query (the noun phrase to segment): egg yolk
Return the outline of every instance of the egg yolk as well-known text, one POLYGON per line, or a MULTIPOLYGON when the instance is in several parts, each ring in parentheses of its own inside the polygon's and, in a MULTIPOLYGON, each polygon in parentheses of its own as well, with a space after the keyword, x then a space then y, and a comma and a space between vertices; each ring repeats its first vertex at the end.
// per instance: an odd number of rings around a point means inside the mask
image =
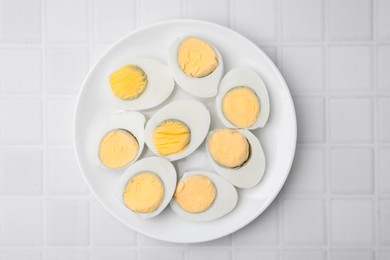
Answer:
POLYGON ((141 172, 130 179, 125 188, 123 195, 123 199, 126 206, 133 211, 139 213, 149 213, 153 212, 158 209, 162 202, 165 194, 164 186, 161 180, 155 173, 149 172, 141 172))
POLYGON ((135 137, 129 132, 125 130, 121 129, 117 129, 109 132, 103 137, 100 143, 99 148, 99 158, 102 163, 105 167, 116 169, 116 168, 120 168, 125 166, 135 159, 138 152, 139 146, 137 141, 135 137))
POLYGON ((183 179, 179 182, 177 186, 174 194, 174 198, 180 207, 186 211, 192 213, 199 213, 204 211, 210 208, 214 201, 216 197, 216 189, 214 183, 207 177, 203 175, 193 175, 183 179))
POLYGON ((236 87, 228 91, 223 98, 222 103, 222 111, 226 119, 231 123, 237 127, 242 128, 247 128, 252 126, 257 120, 259 116, 260 112, 260 103, 258 98, 256 94, 251 88, 245 87, 239 86, 241 87, 236 87))
POLYGON ((210 154, 214 161, 215 161, 222 166, 232 168, 238 167, 244 164, 248 160, 250 152, 250 147, 248 142, 246 138, 239 131, 231 129, 218 129, 213 132, 208 139, 208 149, 210 154))
POLYGON ((186 124, 178 120, 165 120, 158 126, 154 130, 152 136, 152 140, 155 148, 160 155, 166 156, 178 153, 185 149, 188 145, 190 141, 190 130, 186 124))
POLYGON ((115 96, 121 99, 128 100, 134 99, 139 97, 145 90, 147 85, 148 79, 147 81, 147 76, 143 70, 139 67, 135 65, 126 65, 117 70, 111 74, 109 79, 112 90, 115 96))
POLYGON ((217 55, 214 49, 211 45, 204 41, 200 39, 194 37, 190 37, 183 40, 180 45, 178 51, 178 63, 182 71, 189 76, 198 78, 206 76, 210 74, 215 70, 218 65, 218 60, 217 55))

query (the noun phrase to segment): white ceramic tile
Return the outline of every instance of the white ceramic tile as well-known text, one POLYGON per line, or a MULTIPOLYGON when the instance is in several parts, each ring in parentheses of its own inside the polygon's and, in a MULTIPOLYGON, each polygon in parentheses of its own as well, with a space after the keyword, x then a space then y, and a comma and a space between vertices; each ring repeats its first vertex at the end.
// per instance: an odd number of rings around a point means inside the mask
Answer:
POLYGON ((379 258, 377 259, 382 260, 386 260, 390 259, 390 251, 389 251, 384 250, 380 251, 378 255, 379 255, 379 258))
POLYGON ((22 199, 2 199, 1 223, 0 227, 1 233, 1 244, 4 246, 38 246, 42 245, 42 240, 43 234, 42 229, 43 225, 42 210, 42 200, 22 199))
POLYGON ((51 199, 47 200, 46 233, 47 244, 51 246, 85 246, 89 244, 89 225, 90 221, 89 214, 89 203, 87 200, 77 199, 51 199))
POLYGON ((298 143, 320 143, 324 142, 325 138, 325 106, 323 98, 294 98, 294 103, 297 117, 298 131, 298 143))
POLYGON ((374 173, 373 150, 370 148, 333 148, 330 152, 330 176, 331 174, 330 183, 331 191, 335 193, 346 193, 365 194, 373 192, 374 180, 374 173))
POLYGON ((142 13, 141 18, 142 16, 142 25, 145 25, 165 20, 174 19, 179 19, 182 17, 183 1, 179 0, 168 0, 164 1, 154 0, 143 0, 141 5, 142 13))
POLYGON ((88 43, 88 0, 46 0, 46 36, 47 42, 56 44, 73 43, 88 43))
POLYGON ((372 14, 373 10, 372 6, 373 6, 372 0, 330 0, 330 7, 329 20, 330 26, 330 36, 332 40, 344 40, 348 41, 359 40, 372 40, 372 25, 373 21, 372 14))
POLYGON ((93 52, 92 57, 93 61, 91 62, 95 63, 105 54, 109 47, 108 45, 100 45, 98 46, 93 48, 92 54, 93 52))
POLYGON ((40 49, 37 49, 6 49, 2 51, 1 68, 2 66, 1 88, 1 92, 5 94, 40 94, 42 91, 42 54, 40 49))
POLYGON ((41 260, 43 259, 42 252, 38 249, 25 249, 17 248, 15 249, 3 249, 0 253, 0 259, 3 260, 27 260, 25 259, 32 260, 41 260))
POLYGON ((41 0, 0 0, 0 42, 3 43, 29 44, 40 43, 41 41, 41 0))
POLYGON ((116 219, 105 209, 96 201, 93 204, 94 215, 93 224, 94 235, 93 240, 94 238, 93 244, 99 246, 135 246, 137 243, 137 233, 120 222, 116 219))
POLYGON ((213 1, 203 0, 189 0, 186 2, 187 6, 186 10, 187 18, 194 19, 204 20, 223 25, 229 26, 229 0, 217 0, 213 1), (207 8, 204 7, 207 6, 207 8))
POLYGON ((76 160, 76 156, 73 147, 51 147, 48 149, 47 168, 47 176, 48 193, 51 195, 82 195, 88 194, 88 189, 82 176, 78 165, 76 160))
POLYGON ((48 142, 51 144, 72 144, 73 132, 73 120, 75 105, 75 98, 50 98, 47 102, 47 128, 48 142))
POLYGON ((136 260, 137 258, 137 253, 136 251, 131 249, 115 248, 100 248, 94 250, 92 256, 93 254, 92 260, 114 260, 112 259, 119 260, 136 260))
POLYGON ((277 10, 276 1, 270 0, 259 1, 253 0, 233 0, 231 8, 233 12, 232 23, 233 28, 247 37, 252 40, 259 44, 266 42, 272 42, 277 40, 277 10))
POLYGON ((136 9, 135 0, 118 0, 114 2, 109 0, 95 0, 94 3, 95 38, 97 43, 112 43, 118 40, 125 35, 129 33, 135 29, 136 15, 136 9))
POLYGON ((390 170, 389 172, 390 166, 390 159, 389 161, 390 155, 390 148, 381 148, 378 153, 378 171, 379 181, 378 179, 379 187, 379 191, 384 194, 389 194, 390 192, 390 170))
POLYGON ((288 177, 286 185, 284 187, 285 192, 289 193, 304 194, 319 194, 324 193, 325 189, 325 170, 326 166, 325 157, 325 151, 320 148, 314 148, 298 146, 296 151, 292 168, 288 177))
POLYGON ((182 244, 167 242, 159 240, 147 236, 141 235, 143 234, 138 234, 139 239, 139 243, 141 246, 154 247, 175 247, 182 244))
POLYGON ((302 244, 306 245, 311 244, 324 244, 326 239, 325 230, 325 203, 323 200, 307 199, 300 200, 296 199, 289 199, 284 201, 284 239, 285 243, 294 245, 297 244, 302 244))
POLYGON ((206 259, 221 260, 228 260, 232 258, 231 253, 229 249, 217 249, 213 250, 210 248, 211 249, 206 249, 192 250, 188 252, 187 251, 187 255, 186 259, 191 260, 202 260, 206 259))
POLYGON ((88 260, 89 258, 89 253, 88 249, 84 248, 49 248, 46 252, 46 259, 65 260, 88 260))
POLYGON ((238 249, 236 252, 236 258, 234 259, 241 260, 256 260, 260 259, 265 260, 278 260, 278 253, 275 251, 270 251, 258 249, 238 249))
POLYGON ((324 251, 314 250, 292 250, 290 251, 285 251, 283 260, 301 260, 305 259, 316 260, 325 260, 326 258, 326 254, 324 251))
POLYGON ((330 101, 330 138, 332 142, 340 142, 351 143, 355 142, 366 143, 371 142, 373 138, 373 115, 372 100, 369 98, 332 98, 330 101))
POLYGON ((324 52, 322 47, 318 46, 319 47, 284 47, 282 53, 282 67, 283 75, 291 91, 296 94, 305 93, 319 93, 323 91, 324 87, 324 52))
POLYGON ((278 224, 278 203, 274 203, 269 206, 266 211, 261 214, 261 215, 248 225, 242 229, 234 233, 235 244, 242 246, 247 246, 270 245, 274 245, 278 243, 278 231, 279 233, 278 224))
POLYGON ((390 142, 390 113, 389 115, 390 107, 390 98, 379 98, 378 101, 378 136, 380 141, 386 142, 390 142))
POLYGON ((42 194, 42 189, 43 157, 42 150, 38 148, 3 148, 0 152, 0 194, 5 195, 30 195, 30 196, 42 194))
POLYGON ((379 231, 380 243, 383 245, 390 245, 390 200, 381 200, 379 204, 379 231))
POLYGON ((1 143, 6 144, 11 144, 22 145, 24 144, 29 145, 42 144, 42 100, 34 98, 30 99, 26 99, 22 98, 18 99, 5 99, 0 101, 0 125, 1 143))
POLYGON ((164 249, 148 249, 141 251, 138 259, 141 260, 183 260, 184 258, 184 253, 182 249, 168 249, 162 248, 164 249))
POLYGON ((277 48, 272 46, 260 46, 261 48, 274 63, 277 64, 278 62, 277 52, 277 48))
POLYGON ((330 236, 332 244, 339 245, 363 245, 367 246, 373 243, 374 225, 374 210, 373 201, 369 200, 349 199, 351 200, 335 199, 331 201, 330 223, 331 229, 330 236))
POLYGON ((282 7, 283 39, 287 41, 322 41, 324 34, 324 15, 323 17, 324 10, 324 5, 323 0, 285 0, 281 3, 284 5, 282 7))
POLYGON ((330 84, 332 92, 359 92, 371 90, 373 84, 372 81, 372 72, 371 68, 372 60, 372 50, 370 46, 334 46, 330 48, 330 84))
POLYGON ((47 51, 47 58, 46 62, 47 72, 47 89, 49 94, 66 94, 75 95, 79 92, 82 83, 88 71, 89 63, 89 55, 87 49, 51 49, 47 51))
POLYGON ((378 35, 381 40, 389 40, 390 38, 390 15, 389 17, 390 9, 390 2, 387 0, 378 0, 378 35))
MULTIPOLYGON (((389 92, 390 90, 390 73, 388 73, 388 69, 390 66, 390 45, 385 45, 383 46, 378 46, 378 68, 377 66, 378 72, 378 86, 380 91, 385 92, 389 92)), ((390 28, 390 21, 388 27, 390 28)), ((390 3, 389 1, 387 2, 390 3)))
POLYGON ((221 238, 210 241, 198 243, 192 244, 194 245, 188 244, 187 243, 187 247, 196 247, 213 246, 211 247, 220 246, 231 246, 232 242, 232 237, 230 234, 229 236, 225 236, 221 238))
POLYGON ((329 257, 330 260, 343 260, 347 259, 360 260, 373 260, 375 259, 374 254, 372 251, 360 250, 346 251, 348 250, 333 250, 335 251, 331 251, 329 257))

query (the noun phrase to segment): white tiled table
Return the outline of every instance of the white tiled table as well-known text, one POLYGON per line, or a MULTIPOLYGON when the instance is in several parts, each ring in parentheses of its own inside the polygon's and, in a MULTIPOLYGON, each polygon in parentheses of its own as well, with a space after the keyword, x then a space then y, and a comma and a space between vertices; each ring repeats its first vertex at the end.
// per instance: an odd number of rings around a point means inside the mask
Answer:
POLYGON ((0 260, 63 260, 182 259, 195 260, 199 259, 332 260, 390 260, 390 1, 386 0, 170 0, 0 0, 0 260), (283 73, 294 97, 297 112, 299 131, 296 159, 289 178, 282 192, 268 210, 246 228, 229 236, 212 242, 193 245, 170 244, 147 238, 128 229, 110 216, 93 198, 86 187, 76 164, 72 143, 72 120, 75 101, 81 83, 89 68, 108 46, 125 34, 150 23, 171 18, 188 18, 203 19, 231 27, 256 42, 275 62, 283 73))

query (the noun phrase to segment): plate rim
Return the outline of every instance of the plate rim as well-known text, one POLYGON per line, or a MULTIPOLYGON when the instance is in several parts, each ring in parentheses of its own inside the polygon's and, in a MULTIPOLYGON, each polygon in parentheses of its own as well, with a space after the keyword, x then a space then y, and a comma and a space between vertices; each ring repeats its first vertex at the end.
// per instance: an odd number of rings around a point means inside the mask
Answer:
POLYGON ((126 34, 108 47, 104 52, 94 63, 85 76, 77 96, 73 114, 73 124, 72 133, 73 149, 76 155, 76 160, 84 180, 89 190, 93 196, 106 211, 110 213, 113 217, 129 228, 143 235, 159 240, 174 243, 197 243, 206 242, 221 238, 234 233, 251 223, 265 211, 275 200, 284 186, 289 175, 295 158, 297 143, 297 122, 296 111, 291 93, 285 80, 278 68, 268 55, 256 44, 250 39, 233 29, 219 24, 207 21, 194 19, 171 19, 153 23, 145 26, 140 27, 126 34), (226 30, 233 34, 254 47, 257 51, 261 52, 268 63, 270 64, 271 68, 276 74, 286 92, 291 108, 293 116, 292 120, 293 126, 292 139, 291 156, 286 169, 287 173, 276 189, 276 192, 265 202, 263 207, 258 209, 247 221, 243 222, 234 229, 219 233, 218 235, 211 236, 206 239, 196 239, 178 240, 166 239, 149 234, 140 229, 135 226, 130 226, 119 218, 116 213, 106 208, 104 204, 91 186, 84 172, 84 169, 79 159, 79 147, 76 141, 76 133, 78 113, 80 106, 80 101, 84 91, 85 91, 85 84, 107 53, 108 53, 118 45, 133 35, 145 30, 155 27, 179 23, 186 23, 211 27, 215 27, 219 29, 226 30))

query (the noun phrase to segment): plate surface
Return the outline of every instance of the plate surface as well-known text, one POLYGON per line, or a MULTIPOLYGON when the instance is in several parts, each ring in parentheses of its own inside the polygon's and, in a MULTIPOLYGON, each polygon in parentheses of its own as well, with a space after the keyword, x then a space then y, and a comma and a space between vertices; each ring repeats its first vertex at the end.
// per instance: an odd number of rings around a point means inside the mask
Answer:
MULTIPOLYGON (((114 216, 129 227, 147 236, 166 241, 182 243, 203 242, 219 238, 232 233, 248 224, 263 212, 274 199, 282 187, 288 175, 294 156, 296 144, 296 117, 291 95, 283 78, 277 68, 261 49, 246 38, 234 31, 225 27, 208 22, 188 20, 173 20, 152 25, 138 30, 130 34, 119 41, 109 49, 90 71, 84 82, 79 96, 75 113, 74 128, 74 136, 75 148, 79 164, 83 175, 89 187, 100 203, 114 216), (121 110, 114 106, 107 96, 108 76, 117 62, 130 57, 142 57, 153 58, 167 65, 168 47, 176 38, 185 35, 191 35, 200 37, 209 41, 220 51, 224 61, 225 72, 237 66, 243 66, 252 68, 262 77, 268 89, 270 100, 270 116, 265 128, 252 131, 259 139, 262 144, 267 162, 265 174, 261 182, 252 189, 238 189, 239 199, 236 208, 226 216, 210 222, 202 223, 186 221, 178 216, 168 207, 158 216, 152 219, 145 220, 131 214, 121 206, 121 202, 115 195, 115 191, 118 187, 118 180, 125 170, 113 171, 99 167, 96 162, 96 150, 91 141, 94 131, 112 115, 121 110)), ((179 175, 186 171, 197 170, 213 171, 203 143, 200 148, 188 157, 174 163, 179 175)), ((209 109, 212 118, 211 129, 222 126, 215 108, 215 98, 207 99, 197 99, 187 95, 177 86, 169 99, 161 105, 151 110, 141 111, 148 117, 172 100, 187 99, 201 100, 209 109)), ((140 158, 152 155, 145 145, 143 153, 140 158)))

